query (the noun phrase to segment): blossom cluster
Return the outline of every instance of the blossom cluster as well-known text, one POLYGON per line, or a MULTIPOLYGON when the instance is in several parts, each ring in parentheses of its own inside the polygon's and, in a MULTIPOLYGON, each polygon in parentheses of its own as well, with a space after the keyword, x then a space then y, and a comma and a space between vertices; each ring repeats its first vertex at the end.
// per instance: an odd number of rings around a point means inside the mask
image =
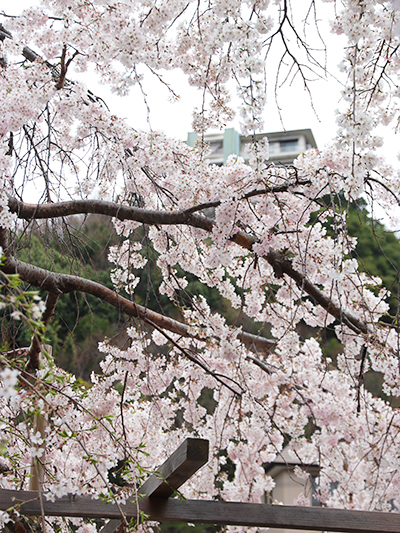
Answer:
POLYGON ((4 368, 0 373, 0 397, 7 398, 14 396, 17 394, 15 387, 17 385, 18 379, 19 371, 11 368, 4 368))
MULTIPOLYGON (((198 1, 102 0, 44 0, 8 22, 14 38, 0 43, 8 59, 0 73, 0 170, 0 228, 13 230, 19 213, 10 213, 9 196, 30 201, 25 182, 42 184, 45 203, 70 199, 106 200, 131 211, 131 221, 117 214, 113 224, 120 241, 110 248, 111 281, 117 293, 135 302, 135 288, 156 271, 158 297, 165 296, 176 320, 166 316, 159 327, 143 312, 147 325, 130 321, 123 349, 106 339, 98 346, 103 358, 100 374, 93 374, 87 387, 54 365, 27 376, 7 366, 0 374, 0 422, 9 472, 0 479, 1 488, 28 488, 32 463, 44 472, 42 489, 49 500, 69 493, 124 501, 133 497, 145 478, 175 450, 185 437, 196 436, 210 440, 210 462, 181 489, 186 497, 261 502, 276 482, 265 473, 264 465, 279 459, 286 444, 303 465, 319 464, 320 476, 316 497, 325 506, 387 510, 391 501, 400 508, 399 410, 371 393, 363 386, 363 375, 370 370, 381 373, 385 395, 400 397, 399 328, 386 325, 390 287, 383 288, 380 279, 361 272, 355 254, 357 239, 348 235, 346 206, 367 193, 391 213, 399 202, 400 176, 376 154, 378 127, 398 122, 398 38, 392 30, 398 17, 390 1, 345 0, 338 7, 332 29, 349 40, 342 68, 345 77, 336 144, 301 154, 290 168, 268 162, 268 142, 249 143, 246 159, 233 155, 222 168, 208 164, 201 140, 194 149, 159 132, 136 131, 106 108, 83 84, 67 77, 94 68, 111 88, 122 94, 141 79, 140 67, 160 76, 164 70, 179 69, 203 92, 203 107, 194 111, 194 127, 199 135, 231 118, 230 80, 237 81, 245 133, 253 133, 260 127, 265 99, 265 52, 291 16, 283 11, 288 2, 222 0, 198 1), (335 362, 325 355, 325 331, 341 345, 335 362), (24 45, 35 46, 40 56, 31 63, 19 64, 24 45), (123 488, 112 482, 109 473, 122 463, 123 488), (211 305, 208 295, 227 307, 227 314, 211 305), (254 334, 246 337, 244 325, 251 323, 254 334), (177 224, 164 222, 170 214, 176 216, 177 224), (37 429, 37 419, 45 421, 43 433, 37 429), (311 338, 300 334, 305 327, 315 335, 311 338), (192 295, 193 279, 201 291, 192 295), (387 91, 385 83, 390 77, 394 82, 387 91)), ((78 532, 95 531, 95 525, 76 518, 71 522, 78 532)), ((30 308, 32 321, 38 320, 45 307, 39 299, 30 308)), ((54 531, 67 531, 69 525, 54 517, 54 531)))

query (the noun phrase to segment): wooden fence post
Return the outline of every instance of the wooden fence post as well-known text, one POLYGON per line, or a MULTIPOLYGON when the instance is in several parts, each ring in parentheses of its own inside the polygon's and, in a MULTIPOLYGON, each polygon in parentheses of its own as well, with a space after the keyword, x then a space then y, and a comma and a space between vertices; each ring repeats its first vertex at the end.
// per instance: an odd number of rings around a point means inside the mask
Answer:
MULTIPOLYGON (((30 471, 29 490, 34 491, 38 491, 42 489, 44 478, 44 473, 43 462, 45 457, 44 452, 40 460, 38 457, 32 457, 30 471)), ((43 444, 34 446, 36 449, 40 447, 44 446, 46 434, 45 435, 46 422, 45 418, 39 413, 34 414, 33 429, 35 435, 39 433, 44 442, 43 444)), ((46 364, 46 357, 43 351, 44 349, 50 357, 52 354, 52 345, 43 345, 42 352, 40 353, 39 360, 44 364, 46 364)))

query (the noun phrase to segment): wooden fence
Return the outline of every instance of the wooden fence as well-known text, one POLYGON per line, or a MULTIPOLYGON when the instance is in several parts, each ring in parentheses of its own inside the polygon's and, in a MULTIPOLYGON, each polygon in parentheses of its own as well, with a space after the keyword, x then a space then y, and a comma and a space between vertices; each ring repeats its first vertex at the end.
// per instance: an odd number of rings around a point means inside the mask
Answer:
POLYGON ((148 520, 164 522, 174 522, 245 526, 250 527, 267 527, 303 530, 358 533, 370 532, 381 533, 400 533, 400 513, 369 512, 313 507, 304 507, 218 501, 184 500, 168 498, 208 460, 208 441, 200 439, 187 439, 144 484, 133 502, 118 507, 114 504, 86 497, 75 496, 58 498, 53 503, 43 498, 40 504, 38 491, 0 490, 0 510, 6 510, 18 506, 21 515, 32 516, 41 516, 41 504, 45 515, 55 516, 111 519, 103 529, 102 533, 113 533, 118 527, 121 520, 121 510, 127 519, 137 518, 142 512, 148 520))

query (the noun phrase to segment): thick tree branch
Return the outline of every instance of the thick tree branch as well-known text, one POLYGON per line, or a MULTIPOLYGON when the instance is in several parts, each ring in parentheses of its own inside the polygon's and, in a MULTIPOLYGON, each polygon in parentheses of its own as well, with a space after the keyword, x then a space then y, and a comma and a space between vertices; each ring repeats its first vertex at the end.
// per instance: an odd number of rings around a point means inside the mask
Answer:
MULTIPOLYGON (((123 205, 112 202, 97 200, 77 200, 54 203, 42 204, 28 204, 20 201, 15 198, 10 196, 8 202, 10 211, 17 214, 18 218, 27 220, 56 218, 61 217, 80 214, 102 214, 117 218, 121 220, 133 220, 144 223, 151 224, 188 224, 188 218, 202 210, 210 208, 215 208, 221 205, 221 201, 218 200, 196 205, 190 208, 168 212, 147 210, 142 208, 123 205)), ((266 186, 261 189, 255 189, 244 194, 238 198, 244 200, 267 194, 276 194, 286 192, 292 188, 302 185, 310 184, 310 180, 303 180, 291 179, 286 183, 272 187, 266 186)))
POLYGON ((274 269, 275 275, 280 278, 285 273, 296 282, 298 286, 308 294, 322 307, 330 314, 358 334, 362 333, 366 334, 370 333, 368 326, 364 322, 334 303, 331 298, 328 297, 307 279, 304 275, 293 268, 291 260, 286 257, 284 253, 274 250, 270 250, 267 256, 268 261, 274 269))
MULTIPOLYGON (((201 214, 193 213, 193 207, 187 210, 165 211, 146 210, 141 208, 119 205, 115 203, 98 200, 80 200, 50 204, 37 205, 20 202, 14 198, 9 198, 9 210, 16 213, 18 217, 26 220, 54 218, 72 215, 97 213, 114 217, 120 220, 134 220, 141 223, 152 225, 185 225, 202 229, 208 232, 212 231, 215 224, 214 220, 201 214)), ((286 274, 296 282, 298 286, 330 314, 358 334, 362 333, 366 334, 370 333, 368 326, 362 321, 337 305, 319 289, 307 279, 305 275, 293 268, 291 260, 279 251, 271 249, 265 258, 274 269, 275 275, 279 278, 286 274)), ((257 238, 239 229, 230 239, 237 244, 250 251, 257 242, 257 238)))
POLYGON ((193 215, 185 210, 173 211, 169 212, 165 211, 156 211, 148 210, 137 207, 126 206, 112 202, 97 200, 78 200, 47 204, 29 204, 21 202, 14 198, 9 197, 9 207, 10 211, 17 214, 18 218, 28 220, 58 218, 72 215, 83 214, 100 214, 117 218, 120 220, 134 220, 142 223, 151 224, 187 224, 189 218, 193 215))
MULTIPOLYGON (((111 305, 129 316, 140 319, 149 324, 155 323, 159 327, 176 334, 201 340, 205 338, 201 335, 194 335, 189 330, 189 326, 139 305, 119 295, 112 290, 94 281, 71 275, 55 273, 23 262, 9 256, 1 270, 7 274, 13 274, 18 273, 23 281, 32 285, 43 289, 54 295, 58 295, 76 291, 90 294, 111 305)), ((268 352, 275 346, 275 341, 243 332, 237 336, 244 344, 257 349, 268 352)))

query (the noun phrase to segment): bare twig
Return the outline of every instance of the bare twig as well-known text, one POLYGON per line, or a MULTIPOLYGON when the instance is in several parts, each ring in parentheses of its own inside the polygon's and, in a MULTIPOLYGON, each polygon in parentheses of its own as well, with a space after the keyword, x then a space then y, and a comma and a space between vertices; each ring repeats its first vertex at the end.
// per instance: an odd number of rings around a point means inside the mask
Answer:
POLYGON ((216 373, 210 369, 203 363, 197 358, 190 354, 187 350, 182 347, 175 341, 164 331, 155 324, 148 321, 147 322, 151 325, 165 337, 176 348, 182 352, 185 357, 195 364, 201 368, 208 374, 212 376, 218 382, 230 390, 234 395, 241 396, 242 393, 245 392, 242 386, 234 380, 226 376, 222 376, 216 373), (233 382, 237 387, 241 389, 241 393, 233 388, 222 379, 222 377, 233 382))

